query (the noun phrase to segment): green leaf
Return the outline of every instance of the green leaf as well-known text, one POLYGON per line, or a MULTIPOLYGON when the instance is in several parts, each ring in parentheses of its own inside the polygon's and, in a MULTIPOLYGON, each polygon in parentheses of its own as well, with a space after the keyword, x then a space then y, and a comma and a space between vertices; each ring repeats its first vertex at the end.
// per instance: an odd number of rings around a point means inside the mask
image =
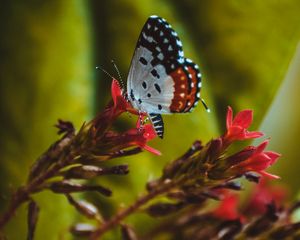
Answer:
MULTIPOLYGON (((0 130, 0 166, 1 212, 5 208, 12 190, 24 183, 29 172, 29 167, 37 158, 57 137, 54 125, 58 118, 72 120, 78 127, 90 114, 93 94, 92 89, 93 80, 91 64, 91 32, 86 3, 79 1, 66 2, 58 1, 42 2, 32 1, 24 3, 19 1, 2 3, 0 16, 1 24, 0 52, 2 52, 0 70, 0 93, 1 97, 0 106, 1 121, 0 130)), ((64 197, 48 193, 37 196, 37 201, 41 209, 36 231, 36 239, 57 239, 67 228, 70 224, 74 210, 65 207, 69 204, 64 197)), ((22 207, 6 227, 5 232, 9 239, 23 239, 26 234, 26 212, 22 207)))
POLYGON ((299 2, 295 0, 285 1, 238 1, 234 0, 226 1, 219 0, 215 1, 183 1, 177 0, 174 4, 178 14, 185 25, 197 49, 198 55, 204 69, 205 83, 209 85, 215 105, 212 109, 219 117, 220 126, 224 128, 223 123, 227 105, 231 105, 235 111, 247 108, 255 110, 254 126, 257 127, 270 105, 284 76, 295 49, 300 36, 300 31, 298 15, 300 8, 299 2))
POLYGON ((287 185, 289 190, 294 194, 299 192, 300 179, 299 178, 299 147, 300 125, 299 126, 300 118, 300 110, 297 104, 300 100, 299 89, 300 71, 299 67, 300 63, 300 47, 298 46, 297 51, 290 65, 287 73, 276 97, 272 105, 261 126, 261 128, 271 139, 269 149, 278 152, 282 155, 272 169, 269 171, 278 175, 282 178, 280 182, 287 185))

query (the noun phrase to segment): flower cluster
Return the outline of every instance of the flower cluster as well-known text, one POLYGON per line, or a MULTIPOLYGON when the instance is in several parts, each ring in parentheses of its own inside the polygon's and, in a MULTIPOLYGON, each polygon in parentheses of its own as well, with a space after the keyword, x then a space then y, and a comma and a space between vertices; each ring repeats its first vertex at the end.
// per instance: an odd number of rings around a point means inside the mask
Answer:
POLYGON ((176 219, 173 218, 165 219, 163 223, 150 232, 145 239, 159 239, 160 236, 168 234, 171 239, 179 237, 179 239, 219 239, 223 240, 228 239, 270 239, 274 240, 289 239, 297 239, 299 236, 300 222, 293 221, 293 215, 300 206, 299 202, 289 205, 285 203, 287 189, 281 186, 271 185, 264 180, 257 184, 250 196, 250 201, 245 202, 241 201, 238 194, 227 189, 217 190, 220 202, 216 208, 212 209, 202 203, 193 206, 189 209, 185 209, 176 215, 176 219))
POLYGON ((123 133, 117 133, 109 129, 110 128, 115 119, 121 114, 127 111, 128 112, 139 115, 139 113, 131 107, 130 103, 124 98, 122 91, 117 81, 113 79, 112 84, 111 91, 113 102, 108 105, 104 112, 98 115, 97 117, 87 124, 83 125, 76 137, 75 141, 78 141, 77 145, 83 146, 83 148, 86 152, 84 155, 96 156, 105 158, 109 157, 109 158, 113 157, 115 153, 118 157, 120 152, 131 147, 138 147, 149 151, 156 155, 160 155, 159 151, 148 146, 147 142, 151 140, 157 136, 151 123, 141 125, 142 119, 138 117, 136 127, 130 129, 123 133))
MULTIPOLYGON (((253 171, 270 178, 280 178, 277 176, 268 173, 264 170, 274 164, 281 155, 275 152, 271 151, 264 151, 268 144, 270 140, 266 140, 256 147, 252 146, 247 147, 241 151, 227 158, 227 163, 230 167, 230 170, 234 173, 238 174, 242 174, 253 171)), ((247 131, 252 122, 253 116, 253 112, 250 110, 244 110, 238 113, 233 120, 232 114, 232 110, 229 106, 227 113, 226 123, 227 130, 222 139, 224 146, 227 146, 231 143, 238 140, 243 140, 252 139, 260 137, 264 135, 262 132, 254 131, 247 131)))
POLYGON ((76 180, 89 179, 105 175, 126 175, 129 171, 128 166, 124 164, 111 167, 104 166, 103 162, 114 158, 136 154, 140 152, 144 149, 156 155, 160 155, 159 151, 147 145, 149 141, 156 137, 155 130, 151 124, 141 124, 141 120, 139 119, 136 126, 124 132, 117 132, 112 129, 112 125, 119 115, 125 112, 129 112, 139 115, 125 98, 117 81, 113 79, 111 88, 112 100, 103 111, 88 123, 84 123, 80 130, 76 133, 74 125, 70 122, 59 120, 56 126, 58 129, 58 134, 63 135, 60 139, 50 146, 48 150, 40 156, 32 166, 28 177, 28 181, 26 185, 22 186, 13 194, 9 209, 0 217, 0 228, 4 226, 7 222, 14 214, 17 208, 24 203, 29 202, 28 215, 28 239, 33 239, 35 227, 39 210, 37 203, 32 199, 32 195, 47 189, 66 196, 70 204, 74 206, 79 212, 90 218, 100 221, 100 214, 95 207, 88 203, 76 200, 70 195, 73 193, 87 191, 93 191, 108 197, 113 193, 109 188, 99 185, 91 185, 76 180))
MULTIPOLYGON (((168 216, 177 213, 177 217, 182 215, 182 219, 178 220, 179 227, 174 223, 173 219, 169 222, 162 224, 163 228, 159 226, 143 239, 154 239, 154 236, 158 236, 160 232, 173 232, 177 237, 186 232, 192 233, 191 235, 179 237, 179 239, 192 239, 196 236, 202 236, 199 232, 195 233, 194 231, 200 231, 199 227, 196 227, 191 223, 198 220, 206 226, 209 219, 220 219, 223 221, 233 221, 229 224, 230 232, 227 236, 236 232, 241 228, 243 218, 239 213, 236 207, 238 200, 237 194, 229 193, 229 190, 241 190, 241 185, 235 180, 245 175, 247 180, 258 182, 260 177, 255 172, 264 177, 275 179, 279 177, 266 172, 267 168, 276 162, 280 154, 269 151, 264 151, 269 141, 263 141, 259 146, 249 146, 231 155, 227 154, 227 149, 237 141, 240 141, 257 138, 263 136, 263 132, 252 132, 248 130, 252 122, 253 114, 252 110, 245 110, 240 112, 233 118, 232 110, 229 106, 226 120, 227 130, 222 136, 210 141, 205 145, 202 145, 200 141, 196 141, 187 152, 177 159, 166 165, 164 169, 161 177, 148 183, 147 188, 148 193, 137 200, 137 202, 102 224, 97 228, 90 232, 91 239, 96 239, 103 234, 109 229, 118 224, 123 218, 137 210, 146 204, 145 210, 151 217, 168 216), (202 209, 209 199, 219 200, 223 199, 220 206, 212 212, 202 214, 202 209), (186 227, 188 230, 181 229, 186 227)), ((210 238, 209 231, 202 226, 204 237, 198 239, 210 238)), ((217 232, 214 230, 211 236, 217 232)))
POLYGON ((172 216, 172 214, 177 213, 175 222, 172 217, 166 220, 147 234, 145 239, 159 239, 160 235, 168 233, 172 238, 187 239, 232 239, 237 236, 246 239, 250 237, 269 236, 267 239, 281 239, 280 236, 286 236, 290 234, 296 234, 299 228, 297 223, 292 223, 290 218, 292 211, 288 209, 283 210, 279 204, 285 194, 283 190, 278 192, 278 188, 272 192, 263 185, 267 179, 276 179, 280 177, 266 172, 267 168, 274 164, 281 155, 277 153, 265 150, 270 140, 266 140, 257 146, 248 146, 234 154, 227 154, 227 149, 237 141, 259 138, 265 134, 261 132, 248 130, 252 122, 253 113, 250 109, 239 112, 233 119, 233 110, 229 107, 227 112, 226 125, 226 132, 220 137, 212 140, 204 146, 197 140, 186 153, 166 166, 161 177, 148 183, 147 188, 149 195, 154 194, 164 195, 169 201, 159 200, 149 205, 146 209, 147 213, 154 217, 161 216, 172 216), (240 199, 237 193, 232 191, 239 191, 242 187, 237 180, 244 176, 248 181, 260 182, 246 207, 240 211, 240 199), (206 204, 209 199, 220 201, 219 205, 210 211, 206 204), (265 178, 260 181, 260 176, 265 178), (254 217, 250 214, 257 213, 254 217))
MULTIPOLYGON (((11 205, 7 212, 0 219, 0 228, 13 216, 17 208, 22 204, 28 202, 28 239, 33 239, 35 229, 38 218, 39 208, 38 204, 32 199, 32 195, 47 189, 55 193, 64 195, 70 204, 81 214, 95 222, 79 223, 71 227, 71 232, 75 235, 92 239, 97 239, 114 227, 120 225, 124 239, 137 239, 137 235, 132 227, 121 222, 126 218, 141 208, 152 217, 177 215, 178 221, 171 217, 141 238, 144 239, 155 239, 161 233, 167 233, 180 239, 211 239, 218 235, 218 239, 230 239, 238 234, 248 237, 253 237, 262 232, 261 227, 270 228, 278 220, 289 225, 271 232, 272 236, 281 236, 297 229, 298 225, 293 224, 278 216, 276 205, 271 203, 272 197, 263 203, 259 203, 259 198, 253 196, 252 201, 257 206, 268 206, 262 216, 251 223, 244 233, 243 223, 248 221, 248 214, 246 210, 240 212, 237 207, 239 200, 236 193, 231 193, 242 188, 237 179, 244 177, 250 181, 259 182, 260 176, 269 179, 278 179, 278 176, 269 173, 265 170, 275 163, 280 156, 278 153, 265 150, 270 140, 266 140, 257 146, 248 146, 241 150, 232 154, 228 154, 228 150, 235 142, 258 138, 264 136, 262 132, 248 130, 252 122, 253 113, 250 109, 239 112, 234 118, 232 109, 228 107, 226 122, 226 132, 221 136, 203 144, 199 141, 195 141, 186 153, 166 165, 161 176, 157 179, 149 182, 146 186, 147 192, 131 205, 105 220, 101 215, 101 210, 89 202, 75 199, 71 193, 87 191, 93 191, 107 197, 111 196, 112 190, 105 186, 89 184, 81 180, 91 179, 105 175, 127 175, 130 169, 125 164, 108 167, 102 163, 114 158, 136 154, 144 150, 148 151, 156 155, 160 155, 159 151, 149 146, 148 142, 157 136, 151 123, 143 124, 145 116, 134 109, 126 99, 117 81, 113 79, 111 88, 112 100, 102 112, 89 122, 84 124, 77 133, 74 128, 72 123, 60 120, 57 125, 59 134, 63 136, 56 142, 32 165, 26 185, 19 188, 12 197, 11 205), (123 132, 116 132, 112 127, 115 120, 125 111, 139 116, 136 126, 123 132), (210 199, 221 201, 219 206, 213 209, 202 211, 210 199)), ((269 196, 265 190, 265 196, 269 196)))

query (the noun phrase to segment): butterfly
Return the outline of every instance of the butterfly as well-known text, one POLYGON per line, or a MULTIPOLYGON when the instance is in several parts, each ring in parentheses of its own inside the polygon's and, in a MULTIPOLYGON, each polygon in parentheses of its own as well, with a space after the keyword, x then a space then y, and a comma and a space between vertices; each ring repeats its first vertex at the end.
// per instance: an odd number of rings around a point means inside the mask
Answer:
POLYGON ((149 17, 142 29, 132 58, 127 81, 127 98, 131 105, 140 112, 146 114, 149 118, 153 125, 157 135, 162 139, 164 134, 164 123, 161 115, 165 114, 182 113, 191 112, 198 103, 200 98, 201 80, 201 74, 198 66, 192 60, 185 58, 183 53, 182 44, 177 34, 166 20, 158 16, 153 15, 149 17))

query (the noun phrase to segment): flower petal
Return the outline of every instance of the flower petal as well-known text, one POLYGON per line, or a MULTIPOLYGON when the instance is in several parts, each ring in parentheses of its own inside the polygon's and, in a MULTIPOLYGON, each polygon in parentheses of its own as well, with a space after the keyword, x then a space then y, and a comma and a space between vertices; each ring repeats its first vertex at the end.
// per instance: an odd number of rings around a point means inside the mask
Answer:
POLYGON ((252 122, 253 120, 253 111, 251 110, 243 110, 236 115, 233 120, 232 125, 237 126, 243 127, 244 128, 248 128, 252 122))
POLYGON ((161 154, 161 152, 147 145, 143 145, 145 146, 142 146, 142 148, 156 155, 160 156, 161 154))
POLYGON ((233 195, 228 195, 224 197, 218 207, 213 211, 213 215, 221 219, 231 220, 236 219, 239 217, 238 208, 238 203, 239 199, 237 195, 235 195, 231 194, 233 195))
POLYGON ((230 127, 229 128, 227 132, 226 137, 227 138, 231 140, 231 141, 238 140, 242 140, 244 137, 244 131, 245 133, 244 129, 238 126, 232 126, 230 127))
POLYGON ((251 131, 253 132, 246 131, 245 135, 245 139, 249 139, 258 138, 264 136, 264 133, 263 132, 255 131, 251 131))
POLYGON ((271 159, 266 155, 262 153, 257 155, 254 152, 253 156, 246 160, 242 162, 238 165, 238 167, 248 171, 258 171, 263 170, 269 167, 271 162, 271 159))
POLYGON ((232 123, 233 113, 232 108, 229 106, 228 105, 226 120, 226 126, 228 130, 231 125, 232 127, 232 123))
POLYGON ((256 157, 253 161, 249 162, 249 164, 246 168, 250 169, 248 170, 259 171, 264 170, 270 166, 271 160, 271 159, 266 156, 258 156, 260 157, 256 157))
POLYGON ((272 174, 269 173, 265 171, 259 171, 260 174, 266 177, 273 179, 280 179, 280 176, 279 176, 272 174))
POLYGON ((117 105, 118 97, 121 97, 119 96, 123 97, 122 95, 122 91, 118 82, 115 78, 114 80, 113 78, 111 88, 111 93, 115 108, 117 105))
POLYGON ((263 141, 260 145, 257 146, 256 154, 258 154, 262 152, 263 152, 264 148, 265 149, 269 142, 269 140, 267 140, 263 141))
POLYGON ((271 151, 265 151, 267 152, 263 152, 271 159, 271 161, 270 165, 274 164, 277 160, 280 156, 281 158, 281 154, 271 151))
POLYGON ((154 129, 152 124, 147 124, 143 126, 144 130, 145 131, 143 135, 144 137, 144 139, 145 137, 147 141, 151 140, 157 136, 157 135, 154 129))

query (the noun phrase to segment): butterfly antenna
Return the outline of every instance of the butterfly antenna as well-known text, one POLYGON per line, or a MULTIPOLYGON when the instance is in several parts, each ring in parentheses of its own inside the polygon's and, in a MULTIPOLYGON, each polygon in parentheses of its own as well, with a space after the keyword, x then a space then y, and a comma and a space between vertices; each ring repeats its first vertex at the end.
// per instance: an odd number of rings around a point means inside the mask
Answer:
POLYGON ((117 66, 114 61, 115 60, 111 60, 111 62, 113 65, 113 66, 115 69, 118 75, 118 77, 120 80, 121 85, 123 89, 125 89, 125 85, 122 78, 119 70, 117 66))
POLYGON ((113 79, 115 78, 113 77, 111 77, 113 76, 109 74, 106 70, 99 66, 96 66, 97 71, 98 70, 101 70, 108 76, 113 79))
POLYGON ((210 110, 206 103, 205 103, 204 99, 200 98, 202 99, 200 99, 203 105, 207 112, 210 112, 210 110))

